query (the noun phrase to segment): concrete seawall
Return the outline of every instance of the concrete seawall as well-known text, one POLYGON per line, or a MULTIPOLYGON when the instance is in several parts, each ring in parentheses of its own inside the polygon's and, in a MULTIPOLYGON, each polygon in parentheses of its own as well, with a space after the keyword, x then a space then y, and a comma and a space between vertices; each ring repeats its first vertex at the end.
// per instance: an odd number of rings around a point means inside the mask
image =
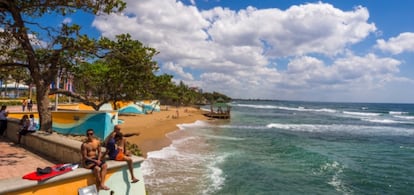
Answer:
MULTIPOLYGON (((11 194, 9 195, 19 194, 23 195, 30 194, 78 194, 78 189, 93 185, 95 184, 95 179, 90 169, 79 168, 69 172, 42 182, 27 180, 21 178, 11 178, 0 180, 0 194, 11 194)), ((21 141, 21 144, 33 151, 55 159, 61 163, 79 163, 81 159, 80 150, 81 142, 64 137, 55 133, 51 134, 43 132, 38 132, 24 136, 21 141)), ((144 182, 140 168, 141 163, 144 159, 141 157, 133 156, 134 164, 134 171, 135 175, 140 181, 134 184, 130 184, 130 177, 126 162, 111 161, 107 161, 108 167, 108 173, 106 177, 106 185, 110 187, 111 191, 100 191, 99 194, 110 194, 112 190, 116 194, 146 194, 144 182)), ((17 138, 16 134, 19 128, 18 120, 9 119, 8 126, 6 132, 7 139, 17 142, 17 138)))

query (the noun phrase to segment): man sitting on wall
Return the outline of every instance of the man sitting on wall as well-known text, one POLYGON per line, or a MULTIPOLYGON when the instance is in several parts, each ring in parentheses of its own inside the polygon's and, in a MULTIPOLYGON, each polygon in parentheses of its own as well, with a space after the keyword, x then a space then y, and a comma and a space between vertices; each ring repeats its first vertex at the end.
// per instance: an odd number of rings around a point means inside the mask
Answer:
POLYGON ((94 133, 93 129, 88 129, 86 133, 88 139, 83 143, 81 147, 82 159, 82 163, 83 167, 88 169, 92 169, 96 179, 96 184, 98 188, 98 189, 109 190, 110 188, 104 185, 105 178, 107 170, 107 164, 102 160, 101 159, 102 156, 101 151, 100 141, 94 137, 94 133))

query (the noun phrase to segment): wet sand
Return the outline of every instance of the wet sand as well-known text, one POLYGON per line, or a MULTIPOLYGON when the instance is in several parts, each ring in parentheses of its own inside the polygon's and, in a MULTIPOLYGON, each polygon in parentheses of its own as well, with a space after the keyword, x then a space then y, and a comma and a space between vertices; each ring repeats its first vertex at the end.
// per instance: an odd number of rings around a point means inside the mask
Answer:
POLYGON ((137 115, 119 116, 118 119, 125 121, 120 125, 122 133, 139 133, 141 134, 138 136, 127 137, 127 141, 138 145, 139 149, 141 150, 144 157, 146 157, 148 152, 153 151, 159 150, 171 144, 171 142, 166 136, 167 133, 178 130, 177 124, 192 123, 198 120, 208 120, 208 118, 203 115, 201 110, 189 107, 181 107, 179 108, 171 107, 167 110, 165 110, 165 106, 162 106, 162 111, 144 115, 137 115), (177 115, 177 109, 178 111, 178 118, 177 115))

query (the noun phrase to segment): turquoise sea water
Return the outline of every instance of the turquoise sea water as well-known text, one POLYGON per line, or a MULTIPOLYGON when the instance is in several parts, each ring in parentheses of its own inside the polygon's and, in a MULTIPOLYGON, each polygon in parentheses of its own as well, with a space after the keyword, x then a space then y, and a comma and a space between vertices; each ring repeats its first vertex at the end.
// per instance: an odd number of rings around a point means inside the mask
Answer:
POLYGON ((414 104, 328 103, 295 102, 287 101, 234 101, 232 105, 232 117, 230 121, 211 121, 180 125, 179 130, 168 135, 173 144, 159 151, 149 153, 148 158, 142 165, 146 187, 150 194, 414 194, 414 104))

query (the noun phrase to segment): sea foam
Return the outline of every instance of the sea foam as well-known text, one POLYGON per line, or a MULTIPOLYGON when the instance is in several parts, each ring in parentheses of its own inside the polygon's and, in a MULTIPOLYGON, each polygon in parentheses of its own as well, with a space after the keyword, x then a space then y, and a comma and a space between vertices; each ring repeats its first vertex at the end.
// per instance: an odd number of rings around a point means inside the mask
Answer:
POLYGON ((355 125, 333 124, 326 125, 312 124, 289 124, 271 123, 266 126, 269 128, 281 129, 286 130, 302 132, 314 132, 321 133, 328 132, 343 133, 359 135, 370 135, 377 136, 390 135, 397 136, 395 135, 405 136, 409 136, 414 135, 414 130, 412 129, 400 127, 377 126, 359 125, 355 125))
POLYGON ((355 112, 347 111, 343 111, 344 114, 352 115, 361 116, 380 116, 381 114, 382 113, 378 113, 362 112, 355 112))
POLYGON ((268 105, 260 105, 242 104, 236 104, 236 106, 242 107, 246 107, 262 109, 273 109, 286 110, 293 111, 312 112, 324 112, 333 113, 337 112, 337 110, 328 108, 321 108, 317 109, 311 108, 306 108, 301 106, 295 107, 280 106, 268 105))

